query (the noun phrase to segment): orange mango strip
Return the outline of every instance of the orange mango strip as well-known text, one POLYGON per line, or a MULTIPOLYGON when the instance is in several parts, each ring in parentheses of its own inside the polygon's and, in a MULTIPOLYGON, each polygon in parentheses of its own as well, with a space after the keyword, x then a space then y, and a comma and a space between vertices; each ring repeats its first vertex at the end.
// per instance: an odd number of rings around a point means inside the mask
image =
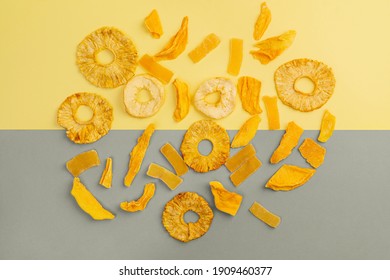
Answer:
POLYGON ((238 79, 237 86, 237 91, 240 97, 243 109, 250 114, 254 115, 262 113, 262 110, 259 103, 261 87, 261 81, 249 76, 243 76, 238 79))
POLYGON ((190 98, 188 85, 183 81, 179 79, 176 78, 173 83, 176 93, 176 106, 173 117, 175 121, 179 122, 185 118, 189 112, 190 104, 190 98))
POLYGON ((269 226, 274 228, 278 227, 281 221, 280 217, 272 213, 265 208, 259 203, 258 202, 254 202, 250 208, 249 210, 255 217, 259 219, 265 223, 269 226))
POLYGON ((69 172, 75 177, 79 176, 82 173, 88 169, 92 167, 100 165, 100 160, 96 150, 91 150, 82 153, 76 156, 69 160, 66 164, 66 166, 69 172))
POLYGON ((270 23, 272 18, 270 9, 268 7, 264 1, 261 5, 261 8, 260 13, 255 23, 254 31, 253 36, 254 40, 260 40, 264 33, 268 27, 270 23))
POLYGON ((153 183, 149 183, 145 185, 143 194, 139 199, 135 201, 135 200, 129 202, 127 201, 120 203, 120 208, 125 211, 129 212, 133 212, 140 211, 144 210, 152 197, 154 196, 155 192, 155 184, 153 183))
POLYGON ((171 190, 175 190, 183 181, 183 179, 179 177, 170 171, 159 165, 154 163, 151 163, 147 171, 147 175, 151 177, 159 179, 165 183, 171 190))
POLYGON ((306 160, 312 167, 317 168, 323 163, 326 153, 326 149, 320 145, 310 138, 306 138, 303 142, 299 148, 299 150, 303 158, 307 159, 306 160))
POLYGON ((101 176, 99 184, 105 187, 106 188, 111 188, 112 184, 112 158, 107 158, 105 168, 101 176))
POLYGON ((151 34, 153 38, 158 39, 160 38, 163 33, 163 30, 159 15, 158 14, 158 13, 154 8, 151 13, 145 18, 144 23, 146 27, 151 34))
POLYGON ((230 172, 234 172, 236 170, 245 162, 256 154, 256 150, 252 144, 249 144, 243 148, 238 152, 227 160, 225 164, 225 165, 230 172))
POLYGON ((323 142, 327 142, 330 137, 332 136, 335 126, 336 121, 336 117, 333 115, 327 110, 326 110, 323 116, 321 124, 320 133, 318 137, 318 141, 323 142))
POLYGON ((279 113, 277 103, 277 97, 275 96, 271 97, 269 96, 265 96, 262 98, 266 108, 268 121, 268 125, 270 130, 276 130, 280 129, 280 124, 279 113))
POLYGON ((235 171, 230 175, 230 178, 232 182, 236 187, 238 186, 250 176, 258 169, 260 168, 262 164, 260 160, 255 156, 252 156, 235 171))
POLYGON ((188 167, 185 163, 183 159, 176 149, 169 143, 167 143, 161 147, 160 151, 172 166, 173 167, 175 171, 177 176, 181 176, 188 172, 188 167))
POLYGON ((139 60, 140 65, 153 76, 157 78, 162 82, 165 84, 168 84, 174 75, 173 72, 168 69, 164 67, 153 59, 150 55, 146 54, 139 60))
POLYGON ((213 50, 220 44, 220 40, 218 36, 213 33, 210 33, 210 34, 206 36, 202 42, 194 49, 188 53, 188 55, 193 62, 196 63, 203 59, 203 58, 213 50))
POLYGON ((232 38, 230 41, 230 53, 228 66, 227 71, 230 75, 236 76, 239 74, 242 62, 243 56, 243 41, 242 39, 232 38))

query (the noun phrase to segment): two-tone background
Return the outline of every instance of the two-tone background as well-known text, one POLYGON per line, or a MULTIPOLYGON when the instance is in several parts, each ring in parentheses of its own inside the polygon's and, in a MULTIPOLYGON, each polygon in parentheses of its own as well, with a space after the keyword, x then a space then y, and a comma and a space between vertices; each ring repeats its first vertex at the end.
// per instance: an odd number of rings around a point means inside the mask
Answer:
MULTIPOLYGON (((0 82, 0 259, 390 259, 390 252, 390 183, 390 131, 390 70, 389 41, 384 28, 390 24, 390 2, 384 0, 364 1, 266 1, 272 13, 272 21, 263 38, 279 35, 292 28, 298 32, 295 41, 287 51, 268 65, 262 65, 251 57, 253 25, 259 12, 261 1, 204 0, 192 1, 91 1, 5 0, 0 11, 0 82), (268 131, 266 111, 261 114, 262 121, 253 143, 263 166, 237 189, 231 184, 226 167, 203 175, 191 171, 185 175, 183 185, 171 192, 164 184, 145 175, 147 167, 152 161, 171 168, 158 149, 167 141, 178 149, 188 125, 204 117, 191 106, 189 116, 177 124, 172 117, 176 102, 172 84, 166 85, 166 103, 154 117, 140 120, 131 117, 125 112, 122 100, 123 87, 105 90, 91 85, 80 73, 75 62, 75 47, 86 35, 102 26, 116 26, 132 37, 140 55, 157 53, 176 32, 184 16, 189 16, 189 41, 185 52, 175 60, 161 63, 190 85, 191 94, 206 79, 218 76, 230 77, 234 82, 238 79, 226 73, 229 54, 229 40, 234 37, 244 39, 244 57, 240 75, 256 76, 262 83, 262 95, 276 95, 273 80, 275 68, 294 58, 310 58, 322 61, 333 68, 336 78, 335 94, 321 109, 308 113, 297 112, 279 102, 282 131, 268 131), (322 115, 326 108, 337 117, 336 132, 324 146, 327 150, 325 161, 308 183, 292 192, 278 193, 264 188, 266 181, 284 163, 308 166, 296 149, 288 159, 277 165, 268 164, 269 157, 277 146, 287 123, 292 120, 305 129, 304 137, 317 137, 322 115), (56 125, 56 112, 59 105, 68 95, 84 91, 97 93, 108 99, 114 108, 113 130, 95 144, 77 145, 66 139, 65 131, 56 125), (214 210, 215 217, 208 234, 185 245, 171 238, 161 224, 161 213, 166 202, 181 191, 195 191, 206 198, 214 210), (104 164, 89 170, 81 175, 81 180, 106 208, 116 213, 117 217, 111 221, 94 221, 79 208, 70 194, 72 177, 65 168, 65 162, 77 154, 90 149, 96 149, 103 163, 108 156, 113 158, 114 175, 113 188, 108 190, 98 185, 104 164), (130 188, 123 187, 123 178, 127 170, 130 152, 145 127, 153 121, 157 128, 139 174, 130 188), (237 215, 232 217, 216 210, 208 183, 212 180, 220 180, 229 191, 236 191, 245 197, 237 215), (144 212, 126 213, 119 209, 119 202, 136 199, 142 194, 144 184, 151 181, 156 182, 156 194, 144 212), (187 55, 211 31, 221 37, 221 45, 198 64, 193 64, 187 55), (255 200, 283 218, 278 229, 272 229, 252 216, 248 210, 255 200), (143 25, 143 19, 154 8, 159 11, 165 34, 158 40, 152 38, 143 25)), ((238 98, 234 113, 217 123, 228 129, 231 138, 248 116, 238 98)), ((144 73, 143 67, 137 67, 137 74, 144 73)))

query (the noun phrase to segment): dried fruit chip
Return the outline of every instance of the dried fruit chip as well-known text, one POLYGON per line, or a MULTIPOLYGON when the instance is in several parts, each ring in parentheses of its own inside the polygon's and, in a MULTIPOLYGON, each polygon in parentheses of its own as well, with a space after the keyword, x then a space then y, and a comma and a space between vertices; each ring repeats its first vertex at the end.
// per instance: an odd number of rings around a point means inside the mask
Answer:
POLYGON ((239 168, 239 167, 256 154, 256 151, 251 143, 243 148, 241 150, 231 157, 227 159, 225 165, 230 172, 233 172, 239 168))
POLYGON ((103 27, 89 34, 77 47, 77 64, 81 72, 86 78, 90 82, 96 86, 104 88, 114 88, 124 84, 134 75, 137 65, 138 54, 136 48, 130 38, 121 31, 113 27, 103 27), (99 61, 98 56, 102 51, 107 51, 111 52, 114 58, 110 63, 104 63, 99 61))
POLYGON ((243 56, 243 39, 233 38, 230 41, 230 53, 228 66, 227 71, 230 74, 236 76, 239 74, 242 62, 243 56))
POLYGON ((206 200, 195 192, 184 192, 177 195, 166 204, 162 216, 162 222, 165 228, 172 237, 183 242, 187 242, 201 237, 208 231, 213 219, 213 212, 206 200), (200 218, 195 222, 185 222, 184 217, 185 213, 189 211, 194 211, 200 218))
POLYGON ((151 177, 159 179, 165 183, 171 190, 175 190, 183 181, 183 179, 179 177, 170 171, 159 165, 154 163, 151 163, 147 171, 147 175, 151 177))
POLYGON ((301 186, 307 182, 314 174, 317 170, 310 168, 304 168, 292 165, 282 165, 277 171, 269 180, 266 184, 266 188, 269 188, 275 191, 289 191, 301 186))
POLYGON ((173 72, 168 69, 164 67, 153 59, 152 57, 146 54, 144 55, 143 55, 139 61, 140 65, 146 70, 153 76, 160 80, 163 84, 168 84, 173 76, 173 72))
POLYGON ((146 74, 142 75, 138 75, 132 78, 127 84, 124 90, 124 102, 126 111, 132 116, 140 118, 144 118, 152 116, 158 112, 158 111, 164 103, 165 99, 165 93, 164 88, 161 82, 157 79, 149 75, 146 74), (143 102, 139 100, 138 95, 142 90, 148 91, 150 96, 149 100, 143 102))
POLYGON ((323 142, 327 142, 330 137, 332 136, 334 129, 336 121, 336 117, 333 115, 327 110, 326 110, 323 116, 321 126, 320 133, 318 137, 318 141, 323 142))
POLYGON ((267 64, 283 53, 287 48, 291 46, 295 38, 296 34, 295 30, 290 30, 279 36, 272 37, 254 44, 259 49, 250 52, 254 58, 258 60, 263 64, 267 64))
POLYGON ((229 136, 224 128, 223 128, 211 120, 201 120, 192 124, 187 131, 183 139, 181 146, 181 150, 184 160, 188 166, 198 172, 206 172, 217 169, 224 164, 229 156, 230 149, 229 136), (201 154, 198 150, 198 145, 203 140, 209 140, 213 146, 212 151, 207 155, 201 154))
POLYGON ((326 151, 326 149, 318 144, 313 140, 310 138, 306 138, 299 148, 299 150, 301 154, 312 167, 317 168, 323 163, 325 157, 326 151))
POLYGON ((255 78, 247 76, 243 76, 238 79, 237 91, 240 97, 243 109, 247 112, 252 115, 260 114, 263 111, 260 107, 259 102, 261 86, 261 82, 255 78))
POLYGON ((151 138, 155 130, 155 126, 154 124, 150 124, 145 130, 143 134, 139 137, 137 143, 134 147, 130 154, 130 158, 128 171, 124 179, 124 182, 125 186, 129 187, 137 174, 139 171, 143 160, 151 138))
POLYGON ((292 151, 297 145, 300 138, 303 132, 303 129, 299 126, 293 122, 289 122, 287 126, 286 131, 281 140, 279 145, 271 156, 270 161, 273 164, 277 163, 286 158, 290 155, 292 151))
POLYGON ((190 98, 188 86, 185 82, 181 80, 176 78, 173 84, 176 90, 176 108, 173 116, 175 121, 179 122, 180 121, 184 119, 187 115, 189 111, 190 105, 190 98))
POLYGON ((112 219, 116 217, 109 211, 103 208, 103 207, 87 188, 81 183, 79 178, 75 177, 73 181, 73 188, 72 186, 71 194, 75 199, 80 208, 94 219, 97 220, 103 220, 112 219))
POLYGON ((230 175, 230 178, 233 184, 237 187, 249 177, 258 169, 260 168, 262 164, 260 160, 255 156, 253 156, 246 161, 235 171, 230 175))
POLYGON ((184 51, 188 41, 188 18, 187 16, 183 18, 181 26, 179 30, 176 34, 176 35, 172 37, 165 47, 158 53, 153 57, 158 61, 161 60, 171 60, 176 58, 184 51))
POLYGON ((223 118, 227 116, 233 111, 235 104, 236 88, 231 80, 225 78, 216 78, 212 78, 202 83, 196 92, 194 98, 194 104, 196 108, 207 116, 214 119, 219 119, 223 118), (206 97, 211 94, 216 92, 220 94, 220 100, 215 103, 211 103, 207 102, 206 97))
POLYGON ((144 22, 146 27, 151 34, 153 38, 159 39, 163 33, 163 30, 159 15, 158 14, 157 10, 153 9, 151 13, 145 18, 144 22))
POLYGON ((120 204, 120 208, 125 211, 130 212, 132 212, 141 211, 145 209, 147 205, 150 200, 154 195, 155 191, 155 184, 153 183, 149 183, 145 185, 143 194, 138 200, 129 202, 125 201, 121 203, 120 204))
POLYGON ((260 13, 257 19, 254 27, 254 31, 253 36, 254 40, 260 40, 270 23, 271 21, 271 12, 266 3, 264 1, 261 5, 261 8, 260 13))
POLYGON ((99 184, 105 187, 106 188, 111 188, 112 184, 112 158, 107 158, 106 163, 105 169, 103 171, 99 184))
POLYGON ((242 196, 236 193, 232 192, 230 192, 224 188, 224 187, 220 182, 216 181, 211 181, 210 183, 211 191, 214 197, 214 202, 217 209, 228 214, 235 216, 240 207, 242 200, 242 196))
POLYGON ((170 143, 166 143, 166 144, 162 146, 160 150, 161 152, 168 161, 171 164, 175 171, 177 176, 181 176, 188 172, 188 168, 180 154, 176 150, 170 143))
POLYGON ((277 98, 276 96, 272 97, 268 96, 263 96, 263 101, 265 105, 267 113, 268 123, 270 131, 271 130, 276 130, 280 129, 280 125, 279 112, 277 102, 277 98))
POLYGON ((231 147, 234 148, 245 146, 255 137, 259 124, 261 120, 258 114, 248 119, 241 127, 235 136, 232 142, 231 147))
POLYGON ((90 150, 79 154, 71 159, 66 163, 66 166, 69 172, 75 177, 79 176, 82 173, 88 169, 92 167, 100 165, 100 160, 98 154, 95 150, 90 150))
POLYGON ((254 202, 250 208, 249 211, 256 217, 271 227, 275 228, 279 226, 281 220, 280 217, 270 212, 259 203, 258 202, 254 202))
POLYGON ((333 94, 336 81, 332 69, 325 64, 324 63, 309 59, 295 59, 280 66, 275 72, 274 79, 277 92, 279 97, 283 103, 294 109, 305 112, 312 111, 319 108, 325 104, 333 94), (314 90, 311 92, 305 92, 298 90, 296 84, 302 78, 307 78, 313 82, 314 86, 314 90))
POLYGON ((218 36, 213 33, 210 33, 210 34, 206 36, 202 42, 194 49, 188 53, 188 55, 193 62, 196 63, 200 61, 201 60, 214 49, 220 44, 220 40, 218 36))

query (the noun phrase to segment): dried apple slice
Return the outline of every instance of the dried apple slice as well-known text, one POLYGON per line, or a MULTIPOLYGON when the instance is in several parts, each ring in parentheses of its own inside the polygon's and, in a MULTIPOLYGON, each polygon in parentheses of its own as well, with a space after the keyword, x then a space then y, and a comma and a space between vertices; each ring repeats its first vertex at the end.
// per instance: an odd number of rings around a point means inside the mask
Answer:
POLYGON ((266 184, 266 188, 269 188, 275 191, 289 191, 301 186, 304 184, 315 174, 316 170, 311 168, 304 168, 292 165, 282 165, 277 171, 269 180, 266 184))

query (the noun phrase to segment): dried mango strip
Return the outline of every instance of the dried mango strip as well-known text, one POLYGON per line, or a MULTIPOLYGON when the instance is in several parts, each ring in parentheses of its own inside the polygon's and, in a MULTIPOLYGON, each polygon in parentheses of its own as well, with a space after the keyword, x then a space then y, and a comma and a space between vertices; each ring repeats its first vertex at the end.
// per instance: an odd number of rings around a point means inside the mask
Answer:
POLYGON ((304 184, 315 174, 316 170, 311 168, 304 168, 292 165, 282 165, 276 172, 269 180, 266 184, 266 188, 269 188, 275 191, 289 191, 294 189, 304 184))
POLYGON ((155 77, 165 84, 168 84, 174 75, 173 72, 168 69, 164 67, 153 59, 152 57, 147 54, 144 54, 139 61, 140 65, 146 70, 153 76, 155 77))
POLYGON ((247 76, 243 76, 238 79, 237 90, 240 97, 243 109, 247 112, 252 115, 259 114, 262 112, 259 102, 261 86, 261 82, 255 78, 247 76))
POLYGON ((162 60, 171 60, 176 58, 184 51, 188 41, 188 18, 187 16, 183 18, 181 26, 178 32, 172 37, 164 48, 158 53, 154 55, 154 57, 157 61, 162 60))
POLYGON ((286 158, 291 154, 292 150, 296 147, 301 136, 303 132, 303 129, 299 126, 293 122, 289 122, 287 126, 286 131, 281 140, 279 145, 271 156, 270 161, 273 164, 277 163, 286 158))
POLYGON ((187 115, 189 111, 190 105, 190 98, 188 86, 185 82, 179 79, 175 79, 173 83, 174 86, 176 90, 176 108, 173 116, 175 121, 179 122, 180 121, 184 119, 187 115))
POLYGON ((245 146, 255 137, 259 124, 261 120, 259 116, 260 115, 255 115, 247 120, 241 127, 233 139, 231 145, 232 148, 236 148, 240 147, 245 146))
POLYGON ((130 212, 132 212, 141 211, 145 209, 147 205, 150 200, 154 195, 155 191, 155 184, 153 183, 149 183, 145 185, 143 194, 138 200, 129 202, 125 201, 121 203, 120 204, 120 208, 125 211, 130 212))
POLYGON ((296 31, 290 30, 279 36, 272 37, 254 44, 259 49, 250 52, 254 58, 258 60, 263 64, 267 64, 283 53, 287 48, 291 46, 294 40, 296 35, 296 31))
POLYGON ((105 169, 103 171, 99 184, 105 187, 106 188, 111 188, 112 184, 112 158, 107 158, 106 163, 105 169))
POLYGON ((257 19, 254 27, 254 31, 253 36, 254 40, 260 40, 264 33, 268 27, 271 21, 271 12, 270 10, 265 2, 264 1, 261 5, 261 8, 260 13, 257 19))
POLYGON ((143 160, 151 138, 155 130, 155 126, 154 124, 150 124, 145 130, 142 135, 138 138, 137 143, 134 147, 130 154, 130 158, 128 171, 124 179, 124 182, 125 186, 129 187, 137 174, 139 171, 143 160))
POLYGON ((161 152, 168 161, 171 164, 175 171, 177 176, 181 176, 188 172, 188 167, 185 163, 183 159, 176 149, 169 143, 166 143, 166 144, 162 146, 160 150, 161 152))
POLYGON ((237 187, 256 171, 256 170, 260 168, 262 164, 260 160, 255 156, 253 156, 250 158, 245 162, 235 171, 230 175, 230 178, 233 184, 237 187))
POLYGON ((276 96, 272 97, 268 96, 263 96, 263 101, 265 105, 267 113, 268 123, 270 131, 271 130, 276 130, 280 129, 280 123, 278 107, 277 102, 277 98, 276 96))
POLYGON ((239 74, 242 62, 243 56, 243 41, 242 39, 232 38, 230 41, 230 53, 228 66, 227 71, 230 74, 236 76, 239 74))
POLYGON ((318 141, 323 142, 327 142, 330 137, 332 136, 334 129, 336 121, 336 117, 333 115, 327 110, 326 110, 323 116, 321 126, 320 133, 318 137, 318 141))
POLYGON ((217 209, 230 215, 235 216, 240 207, 242 200, 242 196, 236 193, 232 192, 230 192, 224 188, 224 187, 220 182, 216 181, 211 181, 209 184, 214 198, 214 202, 217 209))
POLYGON ((259 203, 258 202, 254 202, 250 208, 249 210, 254 216, 262 221, 271 227, 275 228, 279 226, 281 219, 280 217, 272 213, 265 208, 259 203))
POLYGON ((225 165, 230 172, 234 172, 236 170, 244 163, 250 158, 252 158, 256 153, 256 151, 251 143, 243 148, 233 156, 229 158, 228 159, 225 164, 225 165))
POLYGON ((325 157, 326 151, 326 149, 318 144, 313 140, 310 138, 306 138, 299 148, 299 150, 301 154, 312 167, 317 168, 323 163, 325 157))
POLYGON ((183 179, 182 179, 173 173, 161 166, 157 164, 153 163, 151 163, 147 171, 147 175, 151 177, 159 179, 165 183, 171 190, 175 190, 183 181, 183 179))
POLYGON ((159 39, 163 33, 163 30, 159 15, 158 14, 157 10, 153 9, 151 13, 145 18, 144 23, 146 27, 151 34, 153 38, 159 39))
POLYGON ((210 33, 210 34, 206 36, 202 42, 194 49, 188 53, 188 55, 193 62, 196 63, 200 61, 220 44, 220 40, 218 36, 213 33, 210 33))
POLYGON ((91 150, 82 153, 76 156, 69 160, 66 164, 66 166, 69 172, 75 177, 79 176, 82 173, 88 169, 92 167, 100 165, 100 160, 96 150, 91 150))

